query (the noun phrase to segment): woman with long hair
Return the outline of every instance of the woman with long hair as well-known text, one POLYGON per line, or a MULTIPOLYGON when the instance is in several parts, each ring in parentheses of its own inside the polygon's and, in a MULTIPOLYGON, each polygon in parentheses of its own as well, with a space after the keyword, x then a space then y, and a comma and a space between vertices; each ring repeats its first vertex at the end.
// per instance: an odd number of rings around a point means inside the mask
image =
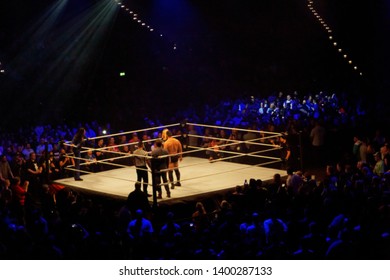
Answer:
POLYGON ((87 140, 86 134, 86 130, 82 127, 80 127, 74 136, 72 142, 72 149, 75 159, 75 167, 74 178, 76 181, 80 181, 84 180, 80 177, 80 163, 81 155, 80 153, 83 146, 87 140))

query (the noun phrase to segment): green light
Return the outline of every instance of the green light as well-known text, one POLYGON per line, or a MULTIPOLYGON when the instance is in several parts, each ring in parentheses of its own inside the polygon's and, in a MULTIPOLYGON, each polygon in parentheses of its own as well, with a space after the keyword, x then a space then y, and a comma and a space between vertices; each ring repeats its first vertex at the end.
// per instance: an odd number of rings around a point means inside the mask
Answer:
POLYGON ((125 72, 120 72, 120 77, 122 77, 126 75, 125 72))

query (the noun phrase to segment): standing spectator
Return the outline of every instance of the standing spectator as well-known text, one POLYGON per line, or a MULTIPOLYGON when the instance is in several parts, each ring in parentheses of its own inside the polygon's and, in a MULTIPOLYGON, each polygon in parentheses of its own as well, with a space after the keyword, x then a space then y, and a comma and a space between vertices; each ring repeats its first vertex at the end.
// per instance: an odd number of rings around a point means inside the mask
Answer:
POLYGON ((314 127, 311 129, 310 134, 312 148, 313 154, 312 153, 313 164, 319 166, 317 165, 321 166, 324 162, 324 157, 325 135, 326 131, 319 120, 318 119, 315 123, 314 127))
POLYGON ((148 197, 141 189, 141 183, 137 182, 134 184, 135 188, 132 192, 129 193, 126 204, 132 215, 134 216, 137 210, 140 209, 142 210, 144 214, 148 213, 151 209, 148 199, 148 197))
POLYGON ((178 233, 181 233, 181 226, 174 221, 174 213, 172 212, 168 212, 166 218, 166 222, 161 228, 159 234, 160 239, 165 243, 173 243, 178 233))
POLYGON ((292 165, 291 160, 292 162, 291 149, 289 143, 288 143, 286 135, 283 135, 279 137, 280 155, 281 161, 282 159, 282 164, 281 168, 285 170, 286 170, 291 167, 292 167, 292 165))
POLYGON ((390 144, 386 143, 380 148, 381 157, 384 163, 384 166, 385 172, 389 170, 390 170, 390 152, 389 145, 390 144))
POLYGON ((49 181, 45 183, 49 183, 55 180, 60 178, 60 172, 59 161, 55 159, 53 152, 50 152, 48 156, 47 162, 46 161, 42 164, 44 171, 46 168, 46 162, 47 164, 48 162, 48 167, 46 171, 48 171, 49 172, 48 177, 49 181))
POLYGON ((35 152, 30 154, 30 158, 26 161, 26 178, 25 178, 29 183, 29 191, 32 195, 36 195, 40 193, 39 192, 41 186, 41 182, 42 166, 39 166, 37 159, 36 153, 35 152))
POLYGON ((0 213, 8 213, 11 209, 12 202, 13 198, 13 194, 11 189, 10 188, 10 184, 11 184, 9 179, 6 179, 4 182, 3 187, 4 188, 0 189, 0 213))
POLYGON ((151 221, 145 218, 142 210, 138 209, 136 212, 136 218, 129 222, 127 229, 129 239, 133 245, 134 251, 133 250, 134 258, 138 259, 139 258, 144 259, 150 253, 153 248, 154 243, 152 239, 154 231, 151 221))
POLYGON ((195 211, 192 215, 192 220, 194 224, 194 228, 197 233, 201 233, 205 230, 209 228, 209 222, 210 222, 206 211, 202 202, 197 202, 195 207, 195 211))
POLYGON ((24 158, 22 153, 18 152, 17 152, 12 161, 10 165, 11 165, 11 169, 14 176, 23 177, 24 175, 23 171, 26 161, 24 158))
POLYGON ((382 159, 381 154, 382 153, 378 152, 374 154, 375 161, 376 161, 375 165, 373 169, 374 174, 378 176, 382 176, 384 174, 385 170, 384 161, 382 159))
POLYGON ((6 182, 6 180, 11 180, 14 176, 9 163, 7 159, 6 155, 1 155, 0 160, 0 173, 1 187, 4 187, 6 182))
POLYGON ((26 143, 26 145, 22 151, 22 153, 25 159, 28 159, 30 155, 30 153, 34 152, 34 149, 31 148, 31 144, 30 143, 26 143))
POLYGON ((25 224, 25 205, 26 197, 28 190, 29 182, 25 181, 23 185, 21 185, 21 178, 19 177, 15 177, 12 182, 11 187, 11 188, 13 195, 13 204, 15 213, 18 220, 20 224, 25 224))

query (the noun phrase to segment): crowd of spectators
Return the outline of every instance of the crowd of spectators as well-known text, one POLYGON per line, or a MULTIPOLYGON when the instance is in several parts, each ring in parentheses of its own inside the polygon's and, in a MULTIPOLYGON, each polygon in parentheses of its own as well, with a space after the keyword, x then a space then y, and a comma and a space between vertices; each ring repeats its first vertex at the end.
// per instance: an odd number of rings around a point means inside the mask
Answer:
MULTIPOLYGON (((310 154, 313 150, 310 133, 319 122, 326 131, 326 147, 320 156, 323 180, 316 179, 309 166, 320 159, 316 158, 305 165, 290 166, 284 174, 276 174, 271 183, 248 177, 248 184, 235 187, 221 195, 182 205, 162 205, 157 209, 133 209, 127 202, 78 193, 67 187, 53 190, 53 180, 72 175, 65 167, 73 162, 63 141, 70 140, 80 126, 85 127, 89 138, 119 131, 108 124, 101 125, 96 122, 77 124, 72 127, 65 124, 53 126, 49 124, 20 129, 12 133, 2 132, 0 150, 1 157, 0 228, 0 258, 7 259, 370 259, 388 259, 390 250, 390 184, 388 138, 382 131, 383 127, 371 127, 363 131, 358 128, 368 123, 366 113, 359 104, 342 95, 319 93, 315 95, 300 96, 295 92, 285 96, 282 92, 262 99, 251 96, 236 100, 225 100, 215 106, 206 106, 201 110, 190 109, 177 112, 174 116, 159 119, 149 116, 141 126, 154 127, 183 120, 191 122, 257 130, 284 132, 288 137, 291 146, 298 146, 297 135, 304 141, 300 143, 310 154)), ((132 144, 156 135, 135 134, 129 139, 121 137, 107 137, 90 144, 91 152, 86 154, 91 162, 104 156, 96 148, 120 145, 125 149, 118 152, 132 152, 132 144)), ((221 131, 207 131, 195 126, 190 133, 221 136, 221 131)), ((231 137, 231 131, 223 130, 227 138, 231 137)), ((234 139, 241 140, 243 136, 239 132, 234 139)), ((103 171, 97 165, 91 172, 103 171)), ((193 145, 205 145, 198 141, 193 145)))

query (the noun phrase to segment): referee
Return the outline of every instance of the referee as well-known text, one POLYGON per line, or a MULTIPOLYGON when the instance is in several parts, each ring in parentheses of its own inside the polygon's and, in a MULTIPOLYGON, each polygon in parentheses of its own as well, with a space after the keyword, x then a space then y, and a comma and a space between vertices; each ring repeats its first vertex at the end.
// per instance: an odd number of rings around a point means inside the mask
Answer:
POLYGON ((143 142, 139 140, 137 147, 137 148, 134 152, 133 151, 136 170, 137 178, 137 182, 141 184, 142 182, 143 186, 143 192, 149 197, 153 196, 150 194, 148 194, 148 189, 147 191, 149 181, 148 178, 148 165, 150 168, 150 162, 147 157, 148 157, 148 155, 147 151, 145 151, 143 142))

